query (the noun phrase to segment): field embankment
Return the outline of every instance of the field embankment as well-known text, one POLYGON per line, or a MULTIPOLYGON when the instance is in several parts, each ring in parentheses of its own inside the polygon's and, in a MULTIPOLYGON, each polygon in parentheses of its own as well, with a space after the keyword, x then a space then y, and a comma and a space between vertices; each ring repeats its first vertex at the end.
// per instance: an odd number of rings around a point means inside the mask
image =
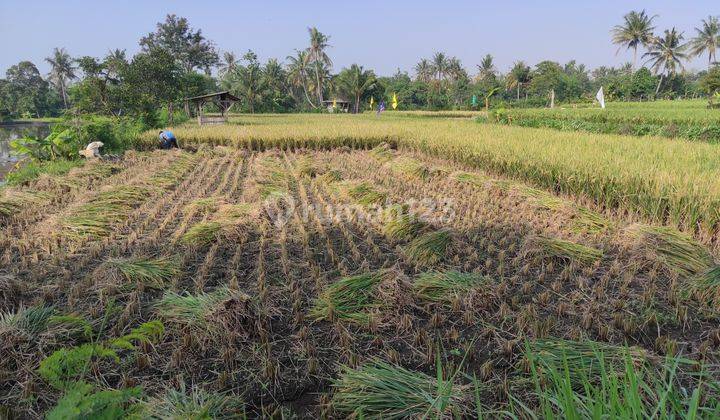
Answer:
MULTIPOLYGON (((236 117, 232 125, 200 127, 187 125, 173 129, 184 145, 232 145, 258 150, 274 147, 286 149, 301 148, 327 149, 337 147, 370 148, 384 141, 396 144, 400 148, 419 151, 525 181, 542 188, 593 202, 598 208, 617 211, 632 219, 637 218, 650 222, 674 226, 693 234, 705 243, 717 243, 720 218, 720 148, 709 143, 641 137, 562 132, 548 129, 534 129, 443 119, 408 119, 369 115, 265 115, 236 117)), ((149 145, 155 145, 156 132, 148 132, 141 141, 149 145)))

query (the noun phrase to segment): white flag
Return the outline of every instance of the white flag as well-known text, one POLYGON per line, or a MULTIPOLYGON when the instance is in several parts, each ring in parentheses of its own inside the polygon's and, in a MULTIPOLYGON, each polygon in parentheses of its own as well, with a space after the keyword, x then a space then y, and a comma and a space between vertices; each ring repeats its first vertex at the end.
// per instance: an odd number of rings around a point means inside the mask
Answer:
POLYGON ((606 108, 605 107, 605 100, 604 95, 603 88, 602 85, 596 95, 596 97, 599 102, 602 109, 606 108))

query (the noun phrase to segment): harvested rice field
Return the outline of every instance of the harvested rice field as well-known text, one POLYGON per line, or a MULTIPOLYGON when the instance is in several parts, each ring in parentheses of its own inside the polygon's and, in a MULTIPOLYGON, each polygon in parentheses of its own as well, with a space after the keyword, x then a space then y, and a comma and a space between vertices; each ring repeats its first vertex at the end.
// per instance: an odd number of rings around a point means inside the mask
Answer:
POLYGON ((372 149, 284 150, 201 146, 196 152, 132 152, 116 162, 88 164, 62 176, 5 189, 0 206, 0 417, 39 418, 77 400, 119 402, 123 416, 142 418, 590 418, 599 413, 609 418, 709 418, 720 415, 718 372, 720 270, 708 245, 669 227, 638 223, 613 212, 449 161, 380 144, 372 149))

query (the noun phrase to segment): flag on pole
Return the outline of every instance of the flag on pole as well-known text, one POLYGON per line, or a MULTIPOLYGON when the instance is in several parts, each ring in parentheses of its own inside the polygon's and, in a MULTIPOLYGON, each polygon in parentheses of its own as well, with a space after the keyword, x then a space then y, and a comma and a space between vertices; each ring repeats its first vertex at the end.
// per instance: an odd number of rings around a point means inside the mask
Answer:
POLYGON ((337 104, 337 99, 335 99, 337 98, 333 99, 332 107, 335 108, 336 108, 337 104))
POLYGON ((371 96, 370 103, 370 110, 372 110, 374 106, 374 97, 371 96))
POLYGON ((473 95, 472 98, 472 99, 471 103, 473 107, 477 106, 477 95, 473 95))
POLYGON ((392 104, 392 108, 395 109, 397 108, 398 104, 398 102, 397 97, 395 93, 393 93, 392 104))
POLYGON ((596 98, 600 104, 601 108, 604 109, 605 107, 605 101, 603 88, 602 85, 596 95, 596 98))

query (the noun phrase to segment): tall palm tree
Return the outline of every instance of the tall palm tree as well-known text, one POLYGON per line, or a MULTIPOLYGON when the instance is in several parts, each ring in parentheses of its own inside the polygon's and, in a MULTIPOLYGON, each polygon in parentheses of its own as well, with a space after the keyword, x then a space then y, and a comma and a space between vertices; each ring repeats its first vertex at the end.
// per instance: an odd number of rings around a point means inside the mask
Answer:
POLYGON ((360 108, 360 103, 363 96, 369 90, 375 86, 376 80, 373 70, 364 70, 363 67, 353 63, 350 68, 343 71, 338 75, 337 84, 340 90, 352 98, 354 103, 354 113, 358 113, 360 108))
POLYGON ((709 16, 707 20, 703 19, 702 22, 702 28, 695 28, 697 34, 690 42, 690 53, 695 56, 699 56, 704 53, 708 53, 708 67, 710 67, 715 60, 716 56, 716 51, 720 44, 720 23, 717 17, 709 16))
POLYGON ((307 57, 308 63, 312 63, 315 74, 315 85, 319 104, 322 105, 323 99, 323 82, 321 79, 321 73, 324 67, 328 67, 332 66, 332 61, 324 50, 330 46, 328 43, 329 37, 320 32, 316 27, 313 27, 308 29, 310 40, 310 45, 307 50, 308 54, 307 57))
POLYGON ((467 75, 465 70, 462 66, 460 60, 456 57, 452 57, 447 60, 446 68, 446 72, 449 78, 453 80, 457 80, 467 75))
POLYGON ((108 78, 115 82, 119 82, 120 73, 128 64, 126 53, 125 49, 117 49, 109 51, 105 58, 105 62, 107 70, 107 74, 108 78))
POLYGON ((448 60, 444 53, 440 52, 436 52, 433 56, 432 61, 432 65, 437 78, 437 80, 442 80, 444 77, 447 70, 448 60))
POLYGON ((44 60, 51 65, 50 79, 61 92, 65 110, 68 106, 67 101, 67 83, 71 80, 76 78, 75 71, 74 61, 66 51, 64 48, 54 48, 52 57, 49 57, 44 60))
POLYGON ((637 61, 637 50, 640 45, 647 46, 652 43, 654 37, 653 32, 655 28, 652 23, 657 15, 650 16, 646 14, 645 9, 640 12, 632 11, 623 17, 624 21, 623 25, 616 25, 612 31, 612 43, 619 45, 618 52, 624 47, 633 49, 633 69, 637 61))
POLYGON ((520 100, 520 92, 521 86, 528 83, 531 79, 531 71, 530 67, 526 65, 523 61, 519 61, 515 63, 507 76, 507 89, 517 89, 517 99, 520 100))
POLYGON ((305 98, 310 105, 314 108, 316 108, 316 106, 309 97, 308 90, 308 69, 307 65, 308 61, 307 56, 308 55, 307 51, 300 51, 296 50, 296 55, 287 57, 288 63, 288 77, 290 85, 297 89, 302 89, 305 98))
POLYGON ((496 73, 496 68, 495 68, 493 56, 488 53, 481 61, 480 65, 477 65, 478 71, 478 80, 487 80, 493 77, 495 77, 496 73))
POLYGON ((228 75, 233 73, 236 69, 238 64, 238 60, 236 56, 233 52, 224 52, 222 61, 219 68, 218 73, 222 78, 228 75))
POLYGON ((414 68, 416 75, 417 80, 421 81, 426 83, 430 81, 433 76, 434 71, 431 63, 427 59, 423 58, 418 63, 414 68))
POLYGON ((683 38, 683 33, 679 33, 674 27, 670 30, 665 30, 663 37, 658 38, 651 44, 648 52, 643 55, 643 58, 648 57, 647 63, 651 63, 651 67, 656 74, 660 74, 660 79, 656 89, 656 96, 659 91, 659 89, 665 75, 674 75, 678 67, 684 69, 682 61, 688 59, 688 55, 685 52, 687 45, 682 43, 683 38))

